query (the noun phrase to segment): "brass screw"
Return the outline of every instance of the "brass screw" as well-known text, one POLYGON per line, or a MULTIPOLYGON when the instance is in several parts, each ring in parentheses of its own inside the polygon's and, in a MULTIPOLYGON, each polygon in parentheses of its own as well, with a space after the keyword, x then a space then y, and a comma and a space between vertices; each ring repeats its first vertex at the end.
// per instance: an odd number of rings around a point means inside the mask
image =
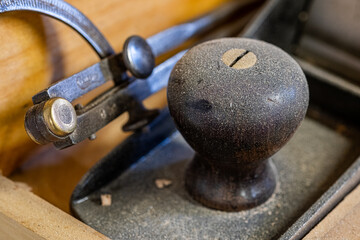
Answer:
POLYGON ((77 116, 74 108, 70 102, 65 99, 61 98, 54 98, 47 101, 44 106, 43 111, 43 115, 45 123, 49 130, 54 134, 61 137, 64 137, 70 134, 75 130, 77 123, 77 116))
POLYGON ((245 69, 254 66, 257 61, 257 59, 256 55, 252 52, 248 51, 244 49, 239 49, 235 48, 229 50, 224 53, 222 57, 222 61, 228 66, 235 69, 245 69))

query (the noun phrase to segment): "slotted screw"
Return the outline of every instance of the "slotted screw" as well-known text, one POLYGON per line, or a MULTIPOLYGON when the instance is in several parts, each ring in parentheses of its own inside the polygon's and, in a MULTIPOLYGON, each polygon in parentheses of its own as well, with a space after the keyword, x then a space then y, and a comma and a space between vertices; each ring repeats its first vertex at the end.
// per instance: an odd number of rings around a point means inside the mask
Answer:
POLYGON ((254 53, 244 49, 240 49, 234 48, 225 52, 222 57, 222 61, 228 66, 235 69, 245 69, 254 66, 257 61, 257 57, 254 53))

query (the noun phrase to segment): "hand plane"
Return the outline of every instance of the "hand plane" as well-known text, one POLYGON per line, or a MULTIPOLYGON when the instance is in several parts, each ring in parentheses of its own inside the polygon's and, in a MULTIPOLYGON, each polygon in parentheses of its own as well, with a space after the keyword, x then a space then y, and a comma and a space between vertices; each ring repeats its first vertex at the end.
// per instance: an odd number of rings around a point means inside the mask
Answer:
POLYGON ((34 105, 28 110, 25 121, 26 130, 34 141, 41 144, 53 143, 59 149, 69 147, 94 136, 97 131, 125 112, 129 112, 129 120, 122 128, 126 131, 133 131, 132 135, 96 164, 83 178, 74 191, 70 203, 74 215, 97 230, 114 239, 300 239, 350 191, 360 182, 359 114, 360 104, 360 92, 353 75, 345 74, 342 68, 333 70, 334 61, 325 62, 327 51, 322 55, 316 54, 313 45, 319 42, 313 31, 315 9, 321 7, 321 0, 303 1, 272 0, 267 2, 259 13, 245 28, 234 20, 251 1, 232 1, 209 14, 189 22, 172 27, 146 39, 139 36, 132 36, 127 39, 121 53, 116 53, 94 24, 79 11, 63 1, 38 0, 34 1, 0 1, 0 12, 27 10, 43 13, 66 23, 84 37, 100 57, 100 61, 86 69, 54 84, 32 97, 34 105), (145 109, 142 101, 167 86, 168 109, 145 109), (84 106, 72 104, 75 100, 109 81, 114 85, 84 106), (112 195, 112 206, 103 207, 100 203, 102 194, 112 195), (176 53, 156 66, 156 58, 176 49, 176 53), (189 49, 180 48, 182 44, 196 36, 198 41, 189 49))

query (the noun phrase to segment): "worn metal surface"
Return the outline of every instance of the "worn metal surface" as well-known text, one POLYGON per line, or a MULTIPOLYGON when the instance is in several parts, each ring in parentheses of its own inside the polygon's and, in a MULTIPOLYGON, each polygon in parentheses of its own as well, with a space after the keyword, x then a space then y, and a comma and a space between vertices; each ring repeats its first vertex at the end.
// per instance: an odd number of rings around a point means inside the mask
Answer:
POLYGON ((359 13, 360 9, 360 4, 358 0, 312 0, 307 16, 307 22, 303 34, 309 34, 323 41, 338 47, 346 51, 355 55, 360 56, 360 34, 359 27, 360 17, 359 13))
POLYGON ((67 136, 73 132, 76 128, 77 124, 77 119, 75 110, 72 104, 66 100, 62 98, 53 98, 43 103, 38 104, 32 107, 27 111, 25 119, 25 129, 32 140, 40 144, 45 144, 50 141, 55 141, 67 136))
MULTIPOLYGON (((243 7, 255 1, 242 2, 232 1, 219 9, 192 22, 180 25, 164 31, 148 39, 148 43, 140 37, 130 37, 124 46, 124 52, 107 57, 100 62, 68 78, 58 82, 40 92, 33 97, 34 104, 39 104, 55 97, 61 97, 71 102, 108 81, 113 80, 117 86, 99 96, 91 103, 78 111, 78 124, 76 130, 69 136, 64 139, 58 139, 50 134, 46 141, 37 141, 44 144, 52 142, 59 148, 67 147, 86 139, 125 111, 129 111, 130 120, 122 129, 131 131, 136 130, 147 124, 156 117, 157 111, 147 111, 141 103, 144 98, 159 90, 159 86, 165 87, 167 82, 161 81, 157 83, 152 80, 160 78, 155 70, 145 84, 135 82, 138 78, 144 78, 150 75, 154 66, 154 57, 178 46, 190 38, 200 34, 218 25, 230 17, 243 7), (131 77, 126 73, 127 69, 137 78, 131 77), (141 110, 142 114, 137 114, 137 110, 141 110), (144 59, 144 54, 149 57, 144 59), (142 90, 139 86, 145 86, 142 90)), ((66 4, 57 6, 48 9, 48 3, 52 6, 50 1, 36 1, 31 4, 29 10, 40 11, 45 14, 51 14, 55 17, 60 17, 58 13, 61 9, 72 7, 66 4)), ((68 19, 77 17, 78 10, 74 9, 64 16, 68 19)), ((20 5, 19 10, 29 6, 17 0, 15 6, 20 5)), ((42 114, 41 110, 27 113, 28 122, 31 114, 42 114)), ((170 62, 179 59, 176 55, 164 65, 168 66, 170 62)), ((165 69, 160 67, 161 74, 166 77, 165 69)), ((84 21, 90 29, 91 27, 90 20, 84 21)), ((33 136, 42 134, 38 132, 30 132, 33 136)), ((89 34, 89 38, 99 38, 89 34)), ((77 29, 76 20, 73 27, 77 29)), ((172 67, 166 67, 169 72, 172 67)), ((41 116, 33 116, 34 119, 41 116)), ((29 132, 35 128, 28 129, 29 132)), ((13 11, 15 8, 7 10, 13 11)))
MULTIPOLYGON (((310 1, 296 1, 295 5, 293 1, 281 0, 274 0, 269 2, 262 12, 243 34, 249 37, 253 37, 271 42, 289 51, 293 51, 304 59, 298 59, 308 78, 311 99, 311 103, 347 121, 348 124, 358 126, 360 121, 360 88, 349 82, 349 79, 343 78, 316 66, 312 62, 326 67, 331 71, 337 70, 346 76, 354 76, 353 71, 358 60, 339 50, 339 46, 329 46, 328 39, 330 34, 330 43, 348 41, 350 39, 343 39, 342 32, 347 36, 357 34, 352 32, 353 26, 349 22, 355 23, 356 16, 348 13, 345 9, 356 11, 355 1, 341 2, 341 6, 335 7, 341 1, 324 1, 320 0, 310 1), (313 39, 312 34, 325 40, 320 45, 313 39), (324 63, 313 59, 326 55, 324 63), (337 20, 337 15, 346 15, 342 20, 337 20), (305 52, 306 46, 312 50, 305 52), (329 68, 330 62, 335 63, 329 68), (311 62, 303 61, 309 59, 311 62)), ((359 183, 359 160, 348 169, 348 170, 305 214, 283 235, 281 239, 300 239, 326 215, 337 203, 359 183)), ((340 44, 341 49, 348 44, 340 44)))
MULTIPOLYGON (((359 137, 359 133, 350 128, 351 124, 359 127, 360 94, 357 88, 338 77, 314 66, 302 63, 308 77, 311 93, 311 101, 314 105, 309 115, 314 118, 307 118, 293 139, 278 153, 274 157, 274 161, 279 171, 280 184, 269 201, 254 209, 238 213, 226 213, 205 208, 193 200, 184 189, 184 170, 188 162, 193 156, 193 152, 179 135, 174 135, 148 154, 140 155, 138 159, 134 159, 133 151, 123 151, 125 145, 121 146, 100 165, 107 166, 106 162, 118 165, 117 174, 110 169, 94 167, 76 188, 73 196, 72 207, 75 214, 82 220, 113 238, 145 238, 212 239, 216 238, 235 239, 274 239, 283 234, 282 239, 300 239, 350 191, 359 181, 359 159, 352 165, 359 154, 359 142, 340 133, 345 130, 359 137), (108 208, 100 207, 99 196, 102 192, 113 193, 113 205, 108 208), (173 182, 169 188, 159 189, 155 186, 154 181, 161 178, 169 179, 173 182), (332 115, 328 115, 315 110, 319 107, 332 115), (108 185, 111 178, 118 178, 108 185), (341 120, 336 120, 335 116, 340 116, 341 120), (127 155, 132 158, 129 164, 127 155), (104 178, 108 181, 95 181, 104 178), (84 194, 78 194, 85 188, 84 194)), ((246 36, 262 39, 277 44, 290 52, 297 43, 302 24, 298 22, 298 14, 305 9, 309 1, 293 1, 273 0, 245 32, 246 36)), ((142 142, 138 136, 138 144, 142 142)))
MULTIPOLYGON (((306 74, 309 81, 310 93, 312 97, 312 103, 316 106, 321 106, 322 109, 342 119, 338 126, 334 125, 332 117, 324 116, 327 122, 339 128, 345 122, 351 126, 355 126, 359 127, 360 119, 360 87, 356 86, 342 78, 326 71, 300 59, 297 59, 300 65, 306 74)), ((330 189, 319 198, 288 230, 281 238, 282 240, 289 239, 293 240, 302 238, 334 208, 338 203, 360 183, 360 158, 358 158, 336 182, 332 185, 330 189)), ((354 132, 354 136, 358 139, 360 138, 360 132, 354 132)), ((360 142, 357 142, 357 145, 360 149, 360 142)))
POLYGON ((296 52, 299 56, 316 64, 330 71, 352 80, 359 85, 360 83, 360 33, 359 29, 360 15, 360 5, 358 0, 313 0, 309 11, 305 14, 306 18, 304 29, 299 41, 296 52))
POLYGON ((320 220, 324 218, 334 207, 343 200, 345 196, 351 192, 360 182, 360 158, 358 158, 340 178, 334 183, 332 187, 315 202, 308 211, 304 214, 289 228, 285 234, 281 236, 280 240, 294 240, 303 238, 312 228, 318 224, 320 220))
POLYGON ((242 8, 260 1, 246 0, 239 1, 233 0, 215 10, 215 11, 204 16, 189 22, 172 27, 157 34, 148 38, 147 40, 152 49, 155 56, 158 56, 167 52, 171 50, 180 45, 189 39, 210 30, 216 26, 223 23, 242 8))
POLYGON ((123 56, 124 64, 134 77, 141 78, 146 78, 150 76, 155 66, 155 59, 154 55, 150 46, 145 39, 138 36, 130 36, 124 44, 123 52, 123 56))
POLYGON ((112 59, 106 58, 99 62, 87 68, 82 71, 71 76, 52 85, 33 96, 33 103, 36 104, 40 103, 54 97, 60 97, 66 99, 71 102, 80 97, 84 95, 94 89, 104 84, 108 81, 114 80, 114 79, 118 82, 125 82, 129 78, 117 72, 124 72, 125 68, 120 65, 116 64, 111 64, 118 62, 115 55, 112 59), (115 65, 120 70, 115 72, 109 68, 115 65))
POLYGON ((102 186, 104 186, 124 172, 139 161, 143 156, 147 154, 169 137, 172 133, 177 132, 173 121, 169 121, 170 118, 168 109, 164 109, 154 121, 141 131, 136 132, 112 150, 109 154, 99 161, 96 164, 82 179, 82 181, 76 186, 71 199, 72 204, 83 201, 84 197, 86 199, 88 195, 97 190, 102 186), (123 159, 120 162, 119 159, 123 159))
MULTIPOLYGON (((116 86, 96 98, 86 106, 76 111, 77 115, 77 127, 70 135, 61 138, 50 135, 40 143, 45 144, 53 141, 56 147, 60 149, 74 145, 86 139, 123 113, 129 111, 130 116, 128 124, 124 126, 125 130, 129 130, 133 131, 144 126, 156 117, 157 113, 149 111, 142 107, 142 101, 151 95, 166 87, 169 76, 172 69, 176 62, 182 57, 185 52, 180 52, 159 65, 154 70, 151 76, 144 80, 131 79, 126 88, 122 85, 116 86)), ((26 119, 27 125, 34 125, 34 120, 42 116, 42 111, 37 111, 29 110, 26 119)), ((28 127, 32 135, 37 136, 42 139, 40 135, 46 134, 46 128, 28 127)), ((63 81, 65 90, 60 94, 62 95, 67 92, 71 92, 74 88, 72 88, 63 81)), ((84 78, 88 77, 85 71, 75 75, 71 78, 76 78, 83 79, 80 75, 85 74, 84 78)), ((31 109, 37 109, 41 107, 42 101, 31 109)), ((58 89, 55 89, 55 95, 57 95, 58 89)), ((51 86, 47 91, 52 90, 51 86)), ((102 76, 100 73, 98 76, 102 76)))
POLYGON ((295 1, 287 0, 269 0, 267 3, 259 14, 239 36, 258 39, 271 43, 279 47, 288 52, 292 51, 296 45, 303 24, 298 17, 300 13, 306 10, 311 2, 311 0, 299 0, 295 1))
MULTIPOLYGON (((278 170, 278 179, 279 183, 273 196, 265 203, 253 209, 236 213, 230 213, 214 210, 204 207, 193 200, 187 193, 184 187, 184 172, 194 153, 178 133, 174 135, 147 154, 142 157, 139 163, 128 170, 109 184, 103 186, 86 197, 72 202, 72 208, 78 217, 89 225, 113 239, 272 239, 278 237, 320 197, 350 165, 355 160, 360 149, 352 139, 341 135, 332 129, 313 119, 306 118, 299 130, 288 144, 272 158, 278 170), (109 207, 102 207, 99 203, 100 193, 112 193, 113 204, 109 207), (168 179, 172 181, 172 185, 167 188, 159 189, 154 184, 155 179, 168 179)), ((122 159, 117 160, 126 162, 127 157, 123 155, 122 159)))
MULTIPOLYGON (((123 61, 122 53, 118 53, 111 57, 105 59, 76 74, 56 83, 40 92, 33 97, 34 104, 36 104, 54 97, 61 97, 66 99, 71 102, 79 97, 100 86, 110 80, 114 80, 116 84, 121 84, 128 81, 129 77, 125 73, 127 69, 123 61)), ((217 26, 225 21, 244 7, 254 2, 255 1, 231 1, 231 2, 209 14, 191 22, 178 25, 154 35, 148 38, 147 41, 155 57, 156 57, 179 46, 186 41, 193 37, 201 34, 217 26)), ((70 11, 66 16, 70 19, 72 12, 70 11)), ((124 53, 125 55, 129 55, 128 53, 124 53)))
MULTIPOLYGON (((171 70, 177 61, 183 56, 184 52, 180 52, 155 68, 151 76, 145 80, 134 80, 125 88, 119 86, 112 88, 108 91, 100 96, 83 108, 77 111, 77 127, 74 132, 62 140, 57 141, 54 143, 57 148, 64 148, 78 143, 84 140, 93 134, 113 120, 126 111, 130 111, 130 120, 137 119, 140 121, 145 121, 143 125, 137 127, 140 128, 149 123, 149 116, 137 117, 142 112, 131 111, 131 109, 141 105, 142 101, 151 95, 166 87, 171 70)), ((133 125, 136 123, 130 123, 133 125)))

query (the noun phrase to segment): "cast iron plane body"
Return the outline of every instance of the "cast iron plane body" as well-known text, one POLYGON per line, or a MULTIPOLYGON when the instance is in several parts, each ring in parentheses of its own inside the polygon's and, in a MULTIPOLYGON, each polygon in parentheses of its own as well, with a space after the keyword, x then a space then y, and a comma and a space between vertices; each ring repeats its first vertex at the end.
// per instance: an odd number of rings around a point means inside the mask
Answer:
MULTIPOLYGON (((280 239, 299 239, 306 235, 337 203, 360 182, 360 149, 359 145, 360 101, 360 87, 340 74, 309 60, 304 52, 303 38, 309 34, 306 20, 312 21, 311 15, 309 19, 300 16, 315 14, 310 1, 273 0, 267 3, 258 16, 241 36, 266 41, 278 46, 296 58, 307 78, 310 92, 310 104, 305 120, 288 144, 271 158, 276 168, 277 184, 273 194, 266 202, 254 208, 238 212, 225 212, 205 207, 193 199, 185 189, 185 171, 195 153, 176 129, 168 111, 164 110, 146 129, 135 133, 94 166, 83 178, 74 191, 71 200, 72 211, 81 220, 113 239, 280 239), (112 206, 104 207, 100 205, 100 196, 104 193, 111 194, 113 201, 112 206), (164 188, 160 188, 154 183, 162 178, 172 183, 164 188)), ((314 0, 314 7, 319 5, 320 0, 314 0)))

